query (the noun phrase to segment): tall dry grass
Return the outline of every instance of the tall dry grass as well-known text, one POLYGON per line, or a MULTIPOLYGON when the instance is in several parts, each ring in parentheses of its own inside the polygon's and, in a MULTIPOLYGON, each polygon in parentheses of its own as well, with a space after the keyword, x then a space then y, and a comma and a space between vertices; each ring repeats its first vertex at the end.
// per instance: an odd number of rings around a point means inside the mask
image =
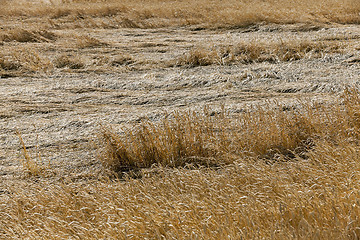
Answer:
POLYGON ((47 58, 43 56, 40 52, 30 48, 26 48, 19 46, 16 49, 12 48, 10 49, 6 48, 2 48, 0 54, 0 73, 4 72, 4 74, 16 75, 19 74, 30 74, 42 72, 46 72, 52 69, 53 65, 51 61, 47 58))
POLYGON ((117 1, 113 0, 105 1, 92 1, 85 0, 81 1, 50 1, 50 4, 39 3, 32 1, 6 1, 2 5, 0 12, 1 16, 27 16, 44 17, 51 16, 53 20, 56 26, 60 27, 62 22, 54 21, 55 19, 70 17, 73 21, 73 25, 82 22, 89 26, 93 23, 92 27, 102 25, 105 21, 97 21, 96 18, 113 18, 113 26, 108 27, 120 26, 125 27, 150 27, 201 24, 207 27, 238 27, 261 23, 294 23, 299 22, 328 23, 332 22, 341 23, 353 23, 355 24, 360 22, 360 3, 356 0, 335 0, 313 1, 307 0, 303 1, 297 0, 268 0, 264 1, 258 0, 240 0, 242 1, 230 0, 223 1, 217 0, 212 1, 206 0, 197 1, 187 0, 183 1, 171 0, 162 1, 156 0, 139 1, 135 0, 117 1))
POLYGON ((127 178, 120 180, 105 179, 81 181, 70 179, 50 182, 45 179, 29 180, 25 186, 12 186, 0 206, 0 235, 7 239, 43 238, 50 239, 68 238, 89 239, 250 239, 358 239, 360 234, 360 166, 359 162, 360 152, 359 142, 360 136, 360 91, 347 89, 337 103, 330 106, 304 102, 293 108, 279 108, 279 103, 267 108, 254 108, 235 117, 224 113, 217 114, 209 110, 200 113, 192 112, 170 114, 165 120, 154 123, 147 122, 132 130, 119 135, 108 131, 103 132, 105 148, 113 159, 104 158, 106 167, 134 165, 141 168, 141 179, 127 178), (219 161, 219 166, 183 165, 182 159, 197 159, 205 156, 219 161), (150 167, 152 161, 159 165, 150 167))
POLYGON ((322 57, 327 54, 341 53, 346 46, 340 42, 319 41, 301 40, 288 40, 272 41, 268 42, 256 40, 257 41, 241 42, 226 46, 207 48, 202 48, 198 47, 191 50, 189 52, 178 58, 175 65, 181 66, 185 65, 193 67, 198 66, 204 66, 214 64, 224 65, 236 63, 243 63, 247 64, 257 62, 271 62, 275 63, 287 61, 292 61, 307 58, 317 58, 322 57))
POLYGON ((230 163, 238 159, 250 158, 255 159, 261 159, 266 161, 287 160, 299 157, 306 157, 308 151, 312 149, 318 139, 328 138, 335 141, 338 137, 339 125, 344 125, 343 113, 337 108, 327 108, 315 105, 300 104, 299 109, 286 111, 279 104, 275 110, 260 106, 255 106, 246 112, 240 113, 236 117, 223 113, 214 115, 206 109, 202 113, 194 112, 173 113, 156 123, 150 122, 145 122, 135 129, 124 129, 124 134, 117 134, 110 129, 104 128, 101 135, 102 145, 105 146, 101 155, 105 167, 115 171, 124 171, 150 167, 154 164, 171 167, 185 166, 188 162, 208 166, 219 166, 230 163), (337 111, 336 118, 329 117, 331 111, 337 111), (322 130, 326 125, 326 133, 322 130))
POLYGON ((29 42, 49 42, 55 40, 57 37, 57 35, 53 33, 46 30, 28 30, 20 28, 16 28, 6 31, 2 31, 0 34, 0 41, 8 42, 15 41, 24 43, 29 42))

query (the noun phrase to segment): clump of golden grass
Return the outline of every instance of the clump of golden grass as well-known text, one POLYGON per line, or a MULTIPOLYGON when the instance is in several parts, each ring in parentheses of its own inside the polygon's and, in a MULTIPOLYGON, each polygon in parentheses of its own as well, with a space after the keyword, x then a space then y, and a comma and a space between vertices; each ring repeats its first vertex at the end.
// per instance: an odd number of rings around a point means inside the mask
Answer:
POLYGON ((308 56, 316 57, 320 57, 326 53, 331 52, 336 52, 340 46, 339 47, 338 43, 330 44, 322 42, 313 42, 305 40, 295 41, 284 41, 268 43, 263 42, 243 43, 236 46, 233 51, 233 58, 238 61, 247 63, 256 62, 262 62, 266 61, 273 62, 287 61, 298 60, 304 58, 308 56))
POLYGON ((209 49, 203 48, 196 48, 185 54, 178 59, 176 65, 203 66, 214 64, 220 64, 220 65, 236 63, 271 62, 293 61, 308 57, 311 58, 316 58, 321 57, 328 53, 333 53, 340 52, 342 48, 341 44, 333 42, 332 43, 326 42, 317 42, 305 40, 293 40, 291 41, 267 42, 263 41, 241 42, 232 46, 226 46, 209 49))
POLYGON ((189 53, 185 54, 178 60, 176 64, 179 65, 188 65, 193 67, 198 66, 205 66, 210 65, 216 63, 217 57, 218 59, 218 54, 214 51, 208 51, 202 48, 195 48, 197 49, 192 49, 189 53))
POLYGON ((105 43, 93 37, 85 36, 77 36, 76 39, 76 46, 80 48, 86 48, 97 47, 106 45, 105 43))
POLYGON ((44 57, 37 51, 29 48, 17 47, 17 49, 5 49, 0 55, 0 69, 7 72, 35 73, 40 72, 46 72, 52 68, 52 63, 48 59, 44 57))
POLYGON ((111 66, 115 66, 115 67, 124 65, 128 65, 134 63, 135 61, 135 60, 132 56, 125 54, 123 55, 116 56, 111 62, 110 61, 111 66))
POLYGON ((12 41, 23 42, 48 42, 56 39, 57 38, 56 34, 53 33, 46 30, 29 30, 18 28, 10 30, 9 30, 5 32, 0 35, 0 40, 3 41, 8 42, 12 41))
MULTIPOLYGON (((302 103, 295 109, 254 109, 234 118, 226 114, 214 114, 207 110, 203 113, 190 112, 169 116, 163 122, 142 124, 140 130, 116 136, 117 141, 121 141, 130 149, 123 149, 119 152, 134 152, 138 148, 148 151, 147 156, 155 151, 151 147, 175 154, 176 146, 181 146, 180 150, 192 154, 198 152, 213 155, 216 160, 221 160, 225 156, 231 159, 228 164, 215 168, 179 168, 153 167, 143 171, 142 179, 125 178, 121 181, 99 180, 86 182, 70 181, 54 182, 50 185, 45 182, 30 183, 26 186, 15 186, 11 188, 11 196, 0 204, 0 233, 5 238, 72 238, 95 239, 107 238, 114 239, 138 238, 159 239, 255 239, 357 239, 360 234, 360 186, 359 142, 360 136, 360 94, 358 90, 346 90, 344 95, 332 106, 302 103), (303 156, 295 154, 290 158, 282 155, 280 145, 290 149, 310 143, 303 156), (264 161, 263 154, 269 149, 276 149, 279 155, 274 162, 264 161), (168 143, 160 138, 174 137, 168 143), (233 138, 228 136, 241 136, 246 138, 233 138), (144 147, 145 138, 149 145, 144 147), (168 144, 168 151, 162 144, 168 144), (311 142, 302 140, 311 138, 311 142), (207 152, 207 148, 216 150, 207 152), (179 143, 192 144, 184 146, 179 143)), ((140 167, 143 163, 141 159, 133 159, 140 167)))
POLYGON ((341 23, 360 23, 360 3, 356 0, 327 0, 323 1, 297 0, 293 1, 289 0, 254 0, 250 3, 245 0, 238 1, 234 0, 217 0, 213 1, 203 0, 199 1, 187 0, 183 1, 169 0, 164 3, 164 1, 154 0, 148 1, 128 0, 119 2, 114 0, 102 1, 85 1, 73 1, 57 4, 56 3, 50 4, 38 3, 31 1, 18 1, 9 3, 5 2, 0 11, 0 15, 15 16, 34 16, 38 17, 53 16, 53 21, 62 18, 77 18, 79 22, 89 23, 89 19, 94 18, 100 18, 99 24, 104 22, 100 19, 111 17, 115 20, 110 27, 122 26, 125 27, 150 27, 200 24, 208 28, 221 27, 239 27, 262 23, 294 23, 299 22, 328 23, 332 22, 341 23))
POLYGON ((273 160, 276 155, 286 158, 293 158, 297 155, 303 155, 311 147, 313 139, 320 133, 319 127, 326 124, 314 116, 314 111, 310 107, 299 111, 284 112, 281 107, 277 110, 268 110, 257 105, 250 112, 241 114, 234 119, 224 114, 211 116, 206 109, 202 114, 194 112, 176 113, 167 117, 160 123, 145 122, 136 130, 126 129, 124 135, 114 134, 110 129, 104 129, 102 133, 102 140, 105 147, 103 154, 101 154, 104 165, 112 170, 116 171, 146 168, 156 164, 173 167, 183 166, 187 163, 197 163, 209 165, 219 165, 228 163, 240 158, 258 158, 273 160))
POLYGON ((247 112, 241 113, 234 118, 224 113, 212 115, 206 108, 202 114, 195 112, 175 113, 166 117, 160 123, 145 122, 136 129, 126 129, 122 135, 116 134, 109 129, 103 129, 101 137, 104 148, 102 155, 103 164, 112 170, 117 171, 150 167, 154 164, 171 167, 178 167, 190 162, 218 165, 225 164, 242 158, 262 159, 271 161, 280 159, 287 160, 298 157, 306 157, 307 152, 312 148, 319 139, 333 142, 344 141, 342 137, 350 135, 357 138, 360 127, 359 108, 360 101, 358 92, 347 91, 343 98, 344 110, 339 107, 299 104, 299 109, 286 111, 278 104, 277 110, 255 106, 247 112))
POLYGON ((85 64, 84 63, 80 58, 81 57, 73 56, 69 56, 64 54, 59 56, 54 60, 54 63, 55 67, 60 68, 64 68, 66 67, 72 69, 80 69, 84 68, 85 64))
POLYGON ((102 134, 102 139, 106 147, 103 156, 103 163, 108 167, 115 171, 148 167, 150 167, 154 164, 158 164, 173 167, 182 166, 187 162, 201 161, 211 157, 217 153, 210 147, 210 139, 215 138, 215 133, 212 129, 213 123, 193 112, 190 112, 182 114, 176 113, 158 124, 153 124, 149 122, 145 123, 138 129, 134 132, 125 130, 129 134, 123 137, 115 134, 110 130, 105 128, 102 134))

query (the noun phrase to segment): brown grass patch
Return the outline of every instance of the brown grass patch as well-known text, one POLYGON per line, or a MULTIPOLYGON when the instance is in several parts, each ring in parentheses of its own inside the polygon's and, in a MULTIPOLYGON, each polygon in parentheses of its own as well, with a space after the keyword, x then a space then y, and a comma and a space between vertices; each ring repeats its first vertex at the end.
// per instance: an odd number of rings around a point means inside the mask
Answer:
POLYGON ((342 51, 343 47, 341 43, 317 42, 302 40, 295 40, 291 41, 267 42, 263 41, 243 42, 230 46, 214 47, 209 49, 203 48, 196 48, 180 57, 176 64, 180 66, 185 65, 193 67, 198 66, 204 66, 214 64, 224 65, 228 64, 237 63, 271 62, 277 63, 278 62, 299 60, 303 58, 318 58, 323 56, 328 53, 338 53, 342 51))
MULTIPOLYGON (((75 18, 86 25, 92 21, 88 19, 92 19, 99 23, 94 25, 112 27, 120 26, 125 27, 156 27, 180 25, 195 25, 200 24, 208 28, 225 27, 239 27, 262 23, 281 23, 281 24, 301 22, 328 23, 334 22, 339 23, 351 23, 355 24, 360 22, 360 5, 358 1, 354 0, 348 0, 342 1, 336 0, 314 1, 266 0, 268 1, 254 0, 250 4, 245 0, 237 1, 233 0, 219 1, 221 0, 211 1, 205 0, 197 1, 189 0, 181 1, 169 0, 165 2, 156 0, 147 1, 128 0, 120 2, 114 1, 73 1, 65 3, 53 4, 46 4, 27 1, 11 1, 11 4, 4 3, 0 12, 1 15, 12 16, 34 16, 38 17, 53 16, 53 20, 58 23, 63 23, 63 18, 75 18), (105 24, 103 20, 112 17, 115 21, 111 23, 105 24)), ((61 24, 57 24, 60 28, 61 24)))
POLYGON ((290 112, 267 110, 261 107, 254 107, 253 111, 242 114, 235 119, 223 114, 212 116, 208 112, 198 113, 194 112, 174 113, 159 123, 145 122, 135 129, 126 129, 122 135, 116 134, 109 129, 104 129, 102 133, 102 143, 105 147, 102 157, 102 161, 106 167, 118 172, 122 171, 137 170, 141 168, 148 168, 155 164, 172 167, 184 166, 189 163, 202 164, 209 166, 230 163, 235 159, 252 157, 273 160, 276 155, 286 158, 294 158, 296 154, 304 154, 319 131, 320 122, 316 118, 310 119, 313 111, 309 109, 301 113, 294 111, 290 112))
POLYGON ((182 65, 186 65, 194 67, 197 66, 205 66, 217 63, 218 57, 219 57, 217 52, 215 51, 209 51, 203 48, 197 48, 196 49, 192 49, 189 53, 185 54, 177 61, 176 65, 180 66, 182 65))
POLYGON ((135 63, 135 59, 131 56, 126 54, 118 56, 117 56, 112 60, 110 64, 111 64, 111 66, 117 67, 127 65, 134 63, 135 63))
POLYGON ((71 56, 63 54, 63 55, 58 56, 54 61, 54 66, 58 68, 66 68, 66 67, 70 69, 81 69, 85 67, 85 65, 81 58, 77 56, 71 56))
POLYGON ((21 66, 20 63, 17 62, 13 60, 11 60, 4 56, 0 56, 0 69, 8 71, 14 70, 18 70, 21 66))
POLYGON ((26 42, 47 42, 55 40, 57 37, 57 35, 53 33, 46 30, 27 30, 19 28, 15 29, 9 30, 0 35, 0 40, 3 41, 7 42, 14 41, 25 43, 26 42))
POLYGON ((0 55, 0 69, 8 72, 29 73, 45 72, 52 69, 52 65, 50 61, 46 58, 41 55, 38 51, 31 49, 21 47, 17 47, 17 49, 5 49, 0 55))

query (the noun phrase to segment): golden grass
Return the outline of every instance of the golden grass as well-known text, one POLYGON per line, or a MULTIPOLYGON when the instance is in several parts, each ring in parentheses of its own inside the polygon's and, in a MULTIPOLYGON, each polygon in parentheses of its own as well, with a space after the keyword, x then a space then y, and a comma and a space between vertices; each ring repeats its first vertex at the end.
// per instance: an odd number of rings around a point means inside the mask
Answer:
POLYGON ((249 112, 240 114, 235 118, 224 113, 213 116, 206 110, 202 113, 193 112, 177 113, 172 114, 159 123, 145 122, 136 129, 125 129, 124 134, 119 135, 108 129, 103 129, 102 136, 102 143, 105 147, 101 155, 104 166, 115 171, 125 171, 150 167, 154 164, 171 167, 184 166, 188 163, 203 164, 207 166, 222 165, 232 162, 236 159, 251 158, 258 158, 268 161, 280 159, 284 160, 306 155, 306 152, 312 148, 315 140, 323 135, 321 128, 328 124, 327 137, 332 136, 334 129, 338 130, 334 124, 337 120, 324 118, 327 113, 323 109, 317 110, 315 106, 303 106, 298 110, 284 111, 279 105, 277 110, 270 110, 260 106, 254 106, 249 112))
MULTIPOLYGON (((133 130, 119 135, 105 130, 105 144, 110 136, 116 144, 110 150, 110 156, 114 152, 139 154, 131 159, 133 165, 146 168, 142 169, 141 179, 125 178, 121 180, 88 180, 84 183, 69 179, 50 183, 44 179, 37 179, 35 184, 29 179, 27 186, 12 186, 10 198, 0 204, 0 234, 8 239, 42 238, 51 239, 68 238, 91 239, 161 239, 337 239, 357 239, 360 234, 360 178, 359 149, 360 129, 360 91, 347 89, 337 103, 330 106, 302 102, 294 109, 290 108, 282 109, 280 104, 266 108, 253 108, 237 117, 226 114, 215 114, 207 109, 202 113, 191 112, 170 114, 165 120, 155 123, 146 122, 133 130), (176 166, 176 159, 205 156, 222 162, 217 167, 176 166), (155 160, 164 166, 148 166, 149 156, 154 157, 155 147, 158 152, 155 160), (292 155, 282 149, 292 150, 292 155), (296 147, 304 154, 297 154, 296 147)), ((130 164, 117 156, 117 164, 130 164)))
POLYGON ((289 0, 266 0, 268 1, 254 0, 250 1, 244 0, 239 1, 233 0, 228 0, 224 1, 216 0, 211 1, 207 0, 196 1, 190 0, 181 1, 171 0, 164 1, 154 0, 139 1, 135 0, 117 1, 113 0, 105 1, 85 1, 76 1, 57 3, 53 0, 53 4, 46 4, 29 1, 5 1, 0 11, 0 15, 9 16, 25 16, 44 17, 48 16, 52 17, 52 22, 59 27, 66 22, 69 27, 70 22, 61 20, 61 18, 69 18, 73 23, 79 27, 83 24, 89 27, 101 26, 106 27, 153 27, 179 25, 187 25, 200 24, 210 28, 219 27, 237 27, 246 26, 259 23, 290 23, 302 22, 327 23, 333 22, 338 23, 360 23, 360 3, 356 0, 336 0, 314 1, 307 0, 303 1, 297 0, 293 1, 289 0), (102 19, 113 18, 106 24, 102 19))
POLYGON ((228 64, 237 63, 272 62, 294 61, 304 58, 318 58, 323 56, 328 53, 335 53, 340 52, 344 47, 338 42, 317 41, 319 42, 307 40, 294 40, 265 42, 257 40, 258 41, 242 42, 230 46, 214 47, 209 49, 203 48, 194 48, 179 58, 175 65, 182 66, 182 65, 195 66, 204 66, 214 64, 224 65, 228 64))
POLYGON ((79 69, 81 69, 85 67, 85 65, 84 63, 79 56, 71 56, 64 54, 62 54, 55 59, 54 62, 55 67, 60 68, 79 69))
MULTIPOLYGON (((38 161, 34 160, 30 155, 26 147, 20 132, 17 131, 16 134, 18 135, 21 147, 22 147, 24 159, 22 159, 22 163, 24 171, 31 176, 38 176, 44 171, 44 167, 39 164, 38 161)), ((39 153, 37 155, 39 162, 41 161, 41 157, 39 153)))
MULTIPOLYGON (((114 56, 109 56, 108 51, 95 57, 88 51, 92 48, 113 48, 110 44, 88 36, 72 35, 66 34, 58 35, 45 31, 43 32, 43 37, 49 35, 42 43, 44 47, 39 47, 35 41, 39 41, 40 38, 32 39, 26 33, 34 34, 39 32, 21 30, 17 29, 16 34, 11 36, 12 42, 6 42, 1 46, 0 59, 0 67, 1 75, 6 75, 10 76, 26 74, 42 74, 56 69, 66 71, 82 69, 107 72, 112 71, 119 71, 121 66, 124 71, 128 65, 139 67, 143 63, 133 56, 126 53, 122 53, 114 56), (48 41, 52 41, 58 38, 62 39, 49 45, 48 41), (57 44, 55 48, 53 44, 57 44), (70 48, 72 53, 69 53, 70 48)), ((229 45, 223 44, 216 46, 205 48, 194 48, 188 52, 177 57, 173 60, 157 61, 151 61, 152 67, 177 66, 187 66, 191 67, 215 64, 221 65, 242 64, 249 64, 259 62, 269 62, 276 63, 286 61, 293 61, 305 58, 310 59, 319 58, 329 54, 341 53, 351 50, 352 46, 340 41, 322 40, 316 41, 295 39, 297 40, 277 41, 266 42, 258 40, 250 42, 243 42, 233 43, 229 45)), ((10 36, 8 33, 4 36, 10 36)), ((6 41, 10 41, 8 37, 6 41)))
POLYGON ((14 29, 2 32, 0 36, 0 41, 10 42, 11 41, 15 41, 24 43, 27 42, 48 42, 56 39, 57 38, 56 34, 53 33, 46 30, 29 30, 18 28, 14 29))
POLYGON ((19 63, 8 59, 4 56, 0 56, 0 69, 6 71, 16 70, 20 68, 22 66, 19 63))
POLYGON ((43 72, 47 72, 53 68, 52 62, 41 54, 41 53, 33 49, 19 46, 15 49, 11 48, 4 48, 0 55, 0 71, 10 75, 15 74, 15 75, 20 74, 24 74, 43 72))
MULTIPOLYGON (((99 140, 99 152, 103 170, 117 173, 120 179, 110 179, 104 174, 88 172, 89 179, 64 179, 63 175, 52 178, 42 175, 42 168, 29 154, 20 136, 20 141, 24 155, 23 165, 27 179, 19 184, 3 183, 0 190, 0 238, 9 239, 240 239, 360 239, 360 163, 360 94, 358 90, 347 90, 337 103, 330 106, 304 102, 300 102, 292 109, 273 102, 267 106, 254 106, 239 114, 232 114, 223 110, 217 114, 210 110, 164 113, 164 119, 155 122, 147 121, 118 133, 109 128, 103 128, 99 140)), ((53 28, 102 27, 156 27, 200 24, 206 28, 246 26, 250 24, 307 22, 314 23, 359 23, 360 2, 354 0, 296 1, 249 1, 244 0, 184 1, 88 1, 83 0, 51 5, 40 5, 33 2, 1 1, 0 18, 14 21, 20 16, 26 16, 30 25, 41 20, 53 28)), ((263 42, 243 43, 217 48, 195 49, 179 59, 177 64, 194 66, 214 64, 291 61, 341 51, 342 46, 332 42, 283 41, 267 43, 263 42)), ((78 55, 60 54, 55 59, 47 58, 29 44, 44 43, 58 39, 50 31, 26 30, 19 28, 1 31, 0 74, 16 72, 46 72, 54 67, 69 69, 84 68, 86 64, 78 55), (16 49, 8 49, 9 42, 14 42, 16 49)), ((115 59, 105 58, 104 65, 116 67, 134 63, 132 56, 124 55, 115 59)), ((103 43, 96 39, 77 40, 74 46, 81 49, 99 46, 103 43)))
POLYGON ((99 40, 95 38, 87 36, 76 36, 76 46, 80 48, 87 48, 98 47, 106 45, 106 43, 102 42, 99 40))

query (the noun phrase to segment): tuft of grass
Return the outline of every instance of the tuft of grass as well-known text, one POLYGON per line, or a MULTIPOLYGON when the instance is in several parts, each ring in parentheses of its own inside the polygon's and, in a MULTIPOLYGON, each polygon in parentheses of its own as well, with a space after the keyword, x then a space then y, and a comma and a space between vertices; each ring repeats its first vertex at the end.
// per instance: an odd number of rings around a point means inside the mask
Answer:
POLYGON ((7 71, 16 70, 17 70, 21 67, 20 63, 17 62, 13 60, 11 60, 5 56, 0 56, 0 69, 7 71))
POLYGON ((93 37, 91 37, 84 35, 86 36, 77 36, 76 39, 76 46, 80 48, 89 48, 103 46, 107 44, 103 42, 93 37))
POLYGON ((17 47, 17 49, 5 49, 0 55, 0 69, 1 69, 7 72, 13 72, 32 73, 45 72, 52 69, 52 65, 50 61, 41 55, 41 53, 35 50, 29 48, 17 47))
POLYGON ((319 127, 322 123, 311 116, 315 113, 310 109, 301 113, 296 111, 290 112, 285 112, 281 110, 270 110, 257 106, 248 113, 242 113, 234 119, 225 113, 212 116, 206 109, 203 113, 191 112, 180 113, 176 112, 171 114, 159 123, 144 122, 135 129, 126 129, 123 134, 117 134, 106 128, 102 129, 101 141, 104 148, 102 154, 102 161, 105 167, 117 172, 150 167, 154 164, 172 167, 184 166, 188 163, 203 164, 209 166, 226 164, 240 158, 258 158, 271 160, 280 155, 286 158, 293 158, 297 155, 303 155, 311 146, 312 140, 319 132, 319 127))
POLYGON ((125 136, 114 134, 110 129, 104 128, 101 135, 101 139, 105 147, 102 156, 102 161, 104 165, 114 171, 127 170, 151 167, 153 164, 157 164, 174 167, 183 166, 187 163, 192 162, 210 162, 214 154, 216 155, 216 150, 211 145, 212 139, 215 139, 216 132, 212 131, 213 125, 212 121, 205 116, 192 112, 182 113, 176 113, 165 118, 161 123, 155 124, 148 122, 142 124, 138 129, 131 131, 128 129, 125 136))
POLYGON ((64 54, 59 56, 54 60, 54 63, 55 67, 60 68, 66 68, 66 67, 70 69, 81 69, 85 67, 85 65, 83 61, 78 57, 70 56, 64 54))
POLYGON ((216 52, 212 51, 208 51, 204 49, 198 48, 192 50, 188 53, 180 57, 176 64, 177 66, 186 65, 192 67, 201 66, 205 66, 209 65, 214 64, 217 56, 216 52))
POLYGON ((117 56, 110 62, 111 66, 117 67, 120 66, 127 65, 131 64, 135 62, 135 60, 132 56, 124 54, 124 55, 117 56))
POLYGON ((15 28, 17 29, 13 29, 1 34, 0 36, 0 40, 6 42, 15 41, 24 43, 29 42, 47 42, 55 40, 57 37, 57 35, 53 33, 46 30, 28 30, 20 28, 15 28))

